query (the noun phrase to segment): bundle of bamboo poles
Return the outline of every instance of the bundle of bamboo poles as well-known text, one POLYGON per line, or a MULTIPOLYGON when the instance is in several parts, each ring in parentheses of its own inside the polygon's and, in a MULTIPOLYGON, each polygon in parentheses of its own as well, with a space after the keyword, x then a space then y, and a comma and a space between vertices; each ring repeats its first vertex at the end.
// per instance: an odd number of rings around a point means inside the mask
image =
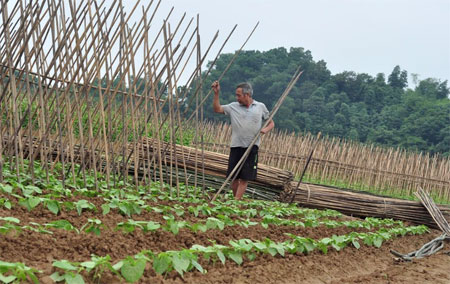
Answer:
MULTIPOLYGON (((228 164, 228 155, 208 151, 204 151, 190 147, 173 144, 169 144, 164 142, 157 143, 156 139, 146 138, 142 141, 143 148, 141 148, 140 159, 144 159, 145 155, 150 152, 151 156, 156 155, 168 164, 173 166, 177 162, 178 167, 193 170, 197 169, 202 170, 207 174, 225 178, 228 164)), ((287 184, 292 181, 293 175, 291 172, 272 167, 262 164, 258 164, 258 172, 256 180, 253 183, 264 186, 269 190, 277 192, 281 192, 287 184)))
MULTIPOLYGON (((301 183, 295 194, 294 202, 305 207, 323 209, 333 209, 348 215, 363 217, 368 217, 391 218, 398 220, 408 221, 417 224, 423 224, 437 229, 437 226, 433 219, 424 206, 419 202, 398 199, 373 195, 334 188, 305 183, 301 183)), ((286 188, 280 198, 283 200, 289 200, 297 186, 297 182, 291 182, 286 188)), ((450 206, 439 205, 439 208, 448 222, 450 219, 450 206)))
POLYGON ((418 191, 415 193, 419 198, 423 205, 428 211, 430 215, 433 219, 439 228, 450 238, 450 227, 449 223, 447 219, 438 207, 430 197, 428 194, 427 194, 419 187, 418 191))

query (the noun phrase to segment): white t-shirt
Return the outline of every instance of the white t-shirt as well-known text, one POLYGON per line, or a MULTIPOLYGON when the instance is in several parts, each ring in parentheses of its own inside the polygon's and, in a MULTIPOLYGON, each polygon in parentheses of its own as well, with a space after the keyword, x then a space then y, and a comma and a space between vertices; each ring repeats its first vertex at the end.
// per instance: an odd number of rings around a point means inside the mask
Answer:
MULTIPOLYGON (((231 147, 242 147, 247 148, 251 143, 254 138, 259 132, 264 122, 269 118, 269 112, 263 103, 253 100, 253 101, 249 108, 236 102, 231 103, 226 105, 222 105, 225 114, 230 116, 232 129, 231 147)), ((260 138, 256 141, 255 145, 259 146, 260 142, 260 138)))

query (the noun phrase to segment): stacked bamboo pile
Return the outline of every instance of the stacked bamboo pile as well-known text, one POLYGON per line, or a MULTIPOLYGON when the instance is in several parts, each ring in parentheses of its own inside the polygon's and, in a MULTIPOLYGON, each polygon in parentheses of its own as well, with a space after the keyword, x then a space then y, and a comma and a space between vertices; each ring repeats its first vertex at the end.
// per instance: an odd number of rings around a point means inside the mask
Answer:
MULTIPOLYGON (((391 218, 398 220, 408 221, 417 224, 424 224, 434 228, 438 228, 432 217, 424 206, 419 202, 397 199, 350 191, 335 188, 303 183, 302 183, 296 193, 294 200, 298 205, 305 207, 323 209, 333 209, 348 215, 363 217, 368 217, 391 218)), ((294 189, 297 187, 297 182, 291 182, 286 188, 280 199, 289 201, 294 189)), ((439 208, 445 217, 447 221, 450 221, 450 206, 439 205, 439 208)))
MULTIPOLYGON (((159 147, 155 140, 147 138, 142 141, 143 148, 140 154, 142 159, 148 153, 147 150, 151 153, 151 157, 155 154, 159 157, 161 156, 157 153, 163 153, 161 157, 164 162, 173 166, 176 162, 179 167, 191 170, 197 169, 200 171, 204 169, 205 174, 221 177, 225 177, 228 163, 228 155, 203 150, 185 146, 173 145, 166 143, 160 143, 159 147)), ((293 181, 293 173, 259 163, 258 166, 258 172, 256 181, 252 183, 267 187, 267 190, 280 193, 289 182, 293 181)))

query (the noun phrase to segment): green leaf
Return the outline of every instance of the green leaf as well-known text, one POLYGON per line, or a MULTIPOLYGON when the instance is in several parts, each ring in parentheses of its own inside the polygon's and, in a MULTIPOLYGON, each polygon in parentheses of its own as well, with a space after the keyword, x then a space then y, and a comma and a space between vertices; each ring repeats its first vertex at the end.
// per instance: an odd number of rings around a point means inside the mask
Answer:
POLYGON ((7 271, 12 268, 16 268, 17 266, 17 264, 15 263, 5 262, 0 260, 0 270, 1 268, 0 272, 5 273, 3 272, 7 272, 7 271))
POLYGON ((251 261, 255 260, 256 256, 256 254, 254 253, 247 253, 247 258, 251 261))
POLYGON ((108 214, 110 212, 110 208, 109 204, 102 204, 101 206, 103 214, 104 215, 108 214))
POLYGON ((192 259, 191 262, 193 265, 199 272, 204 273, 206 272, 203 268, 196 260, 192 259))
POLYGON ((316 248, 315 244, 308 241, 304 243, 305 249, 306 247, 307 252, 311 252, 312 251, 316 248))
POLYGON ((123 264, 121 268, 121 272, 122 276, 126 279, 127 282, 132 282, 130 283, 136 282, 141 278, 144 272, 146 266, 146 262, 143 258, 136 260, 130 259, 132 258, 128 258, 123 261, 123 264))
POLYGON ((0 217, 0 220, 2 220, 18 224, 20 223, 20 220, 14 217, 0 217))
POLYGON ((135 229, 135 225, 133 225, 129 223, 127 223, 121 222, 117 224, 116 230, 118 230, 122 229, 125 233, 129 233, 134 231, 135 229))
POLYGON ((332 243, 332 247, 335 248, 336 251, 340 251, 341 249, 340 245, 335 243, 332 243))
POLYGON ((81 215, 83 207, 78 205, 77 203, 76 208, 77 212, 79 216, 81 215))
POLYGON ((89 270, 91 270, 96 267, 96 263, 93 261, 87 261, 83 262, 79 265, 85 267, 89 270))
POLYGON ((183 276, 183 273, 186 272, 188 267, 189 267, 190 261, 190 260, 178 254, 174 254, 172 258, 173 265, 175 269, 179 274, 183 276))
POLYGON ((216 253, 219 259, 222 263, 223 264, 225 264, 226 260, 225 256, 222 251, 218 250, 216 253))
POLYGON ((259 250, 261 251, 266 249, 267 248, 266 244, 265 244, 261 242, 256 242, 254 243, 254 247, 255 247, 259 250))
POLYGON ((279 245, 274 245, 275 248, 280 255, 284 257, 285 253, 285 250, 283 246, 278 244, 279 245))
POLYGON ((114 265, 112 266, 114 270, 118 271, 122 267, 124 263, 122 259, 121 261, 120 261, 114 265))
POLYGON ((0 184, 0 188, 5 192, 8 193, 12 193, 13 189, 14 188, 10 185, 6 184, 7 185, 3 184, 0 184))
POLYGON ((101 232, 99 228, 97 227, 93 227, 92 231, 93 231, 95 235, 100 236, 101 232))
POLYGON ((65 275, 62 275, 58 272, 54 272, 50 277, 53 281, 58 282, 65 280, 65 275))
POLYGON ((4 205, 7 209, 11 209, 12 207, 12 205, 10 201, 9 200, 5 202, 4 205))
POLYGON ((224 228, 224 222, 221 221, 216 218, 213 217, 209 217, 206 222, 206 227, 209 229, 213 229, 218 228, 219 230, 223 230, 224 228))
POLYGON ((317 245, 317 247, 321 250, 323 254, 327 254, 328 250, 328 246, 323 243, 319 242, 317 245))
POLYGON ((54 200, 49 200, 47 203, 47 207, 50 211, 56 215, 57 215, 60 209, 60 207, 58 201, 54 200))
POLYGON ((122 204, 124 203, 120 204, 119 203, 119 207, 118 205, 120 211, 123 211, 121 212, 125 214, 129 217, 131 217, 131 209, 130 211, 129 206, 126 205, 128 204, 122 204))
POLYGON ((26 193, 25 193, 26 195, 32 193, 36 192, 37 193, 41 194, 42 192, 40 188, 33 185, 27 185, 26 187, 25 185, 25 189, 24 187, 26 193))
POLYGON ((233 252, 235 251, 231 252, 230 252, 228 256, 239 265, 242 264, 243 260, 242 257, 242 253, 238 252, 233 252))
POLYGON ((221 229, 221 231, 224 230, 224 226, 225 226, 224 222, 223 222, 219 220, 218 219, 217 225, 220 231, 221 229))
POLYGON ((17 277, 13 275, 8 276, 4 276, 1 272, 0 274, 0 280, 2 283, 6 283, 6 284, 10 283, 16 279, 17 277))
POLYGON ((63 229, 68 231, 73 230, 75 229, 71 223, 69 221, 65 220, 56 220, 44 225, 47 227, 52 227, 60 229, 63 229))
POLYGON ((65 273, 65 279, 67 284, 83 284, 85 283, 83 278, 80 274, 76 274, 72 275, 67 273, 66 275, 65 273))
POLYGON ((22 199, 23 200, 19 201, 19 204, 27 208, 28 211, 30 211, 40 203, 41 199, 37 197, 28 197, 30 198, 22 199))
POLYGON ((360 246, 359 242, 355 239, 351 241, 353 242, 352 243, 355 248, 359 249, 360 247, 360 246))
POLYGON ((376 237, 373 242, 374 246, 378 248, 381 247, 383 240, 381 237, 376 237))
POLYGON ((180 216, 184 215, 184 210, 182 209, 175 209, 175 211, 176 215, 180 216))
POLYGON ((207 231, 207 227, 206 224, 196 224, 199 226, 197 227, 201 232, 205 232, 207 231))
POLYGON ((153 267, 156 273, 161 274, 162 274, 168 271, 171 261, 170 257, 165 254, 161 254, 157 256, 159 257, 154 258, 153 265, 153 267))
POLYGON ((29 203, 31 207, 32 208, 36 207, 41 201, 41 199, 37 197, 30 197, 28 200, 29 203))
POLYGON ((275 256, 277 254, 277 250, 275 248, 271 247, 269 247, 267 251, 268 251, 268 252, 271 256, 275 256))
POLYGON ((332 239, 327 237, 322 239, 319 241, 325 245, 329 245, 332 241, 332 239))
POLYGON ((149 231, 154 231, 160 228, 162 226, 159 223, 151 221, 149 221, 146 226, 146 229, 149 231))
POLYGON ((63 269, 64 270, 69 271, 73 271, 77 270, 77 267, 73 266, 69 261, 65 260, 60 260, 62 261, 54 261, 52 265, 52 266, 63 269))

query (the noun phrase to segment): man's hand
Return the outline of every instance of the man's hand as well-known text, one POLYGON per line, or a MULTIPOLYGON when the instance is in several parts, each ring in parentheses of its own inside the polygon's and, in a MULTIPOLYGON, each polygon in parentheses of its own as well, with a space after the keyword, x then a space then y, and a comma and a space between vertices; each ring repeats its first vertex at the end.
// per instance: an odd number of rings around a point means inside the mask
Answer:
POLYGON ((219 94, 220 89, 220 85, 218 81, 214 81, 211 87, 215 94, 219 94))
POLYGON ((211 87, 215 94, 214 96, 213 103, 213 108, 214 112, 224 114, 224 111, 221 105, 220 104, 219 97, 220 85, 218 81, 214 81, 211 87))
POLYGON ((260 130, 261 134, 265 134, 267 133, 274 128, 275 125, 272 119, 265 128, 263 128, 260 130))

